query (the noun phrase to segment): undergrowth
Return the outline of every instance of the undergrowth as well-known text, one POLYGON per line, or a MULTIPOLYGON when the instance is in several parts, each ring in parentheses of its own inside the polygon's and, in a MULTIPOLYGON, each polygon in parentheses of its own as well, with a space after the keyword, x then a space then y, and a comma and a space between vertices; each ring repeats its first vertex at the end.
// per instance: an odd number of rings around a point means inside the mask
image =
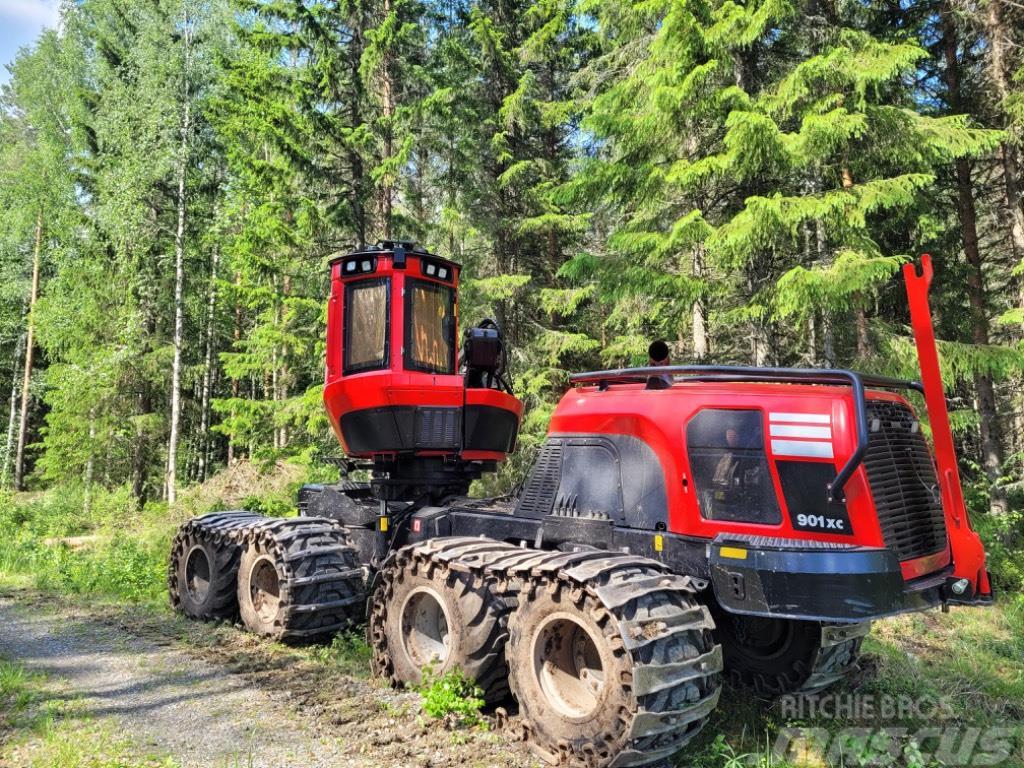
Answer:
POLYGON ((105 599, 121 603, 166 604, 167 565, 171 542, 179 524, 190 517, 217 510, 239 508, 270 515, 286 516, 295 514, 296 489, 306 477, 305 469, 289 465, 264 471, 250 464, 241 464, 212 478, 207 484, 185 488, 173 508, 162 502, 149 502, 139 511, 127 487, 110 490, 95 490, 88 498, 81 488, 63 487, 29 493, 0 492, 0 585, 25 586, 55 593, 105 599))
POLYGON ((422 706, 424 713, 433 718, 443 720, 451 727, 476 727, 486 725, 486 721, 481 715, 481 709, 484 705, 482 690, 473 682, 464 677, 460 670, 456 669, 438 677, 429 670, 424 671, 423 682, 419 689, 423 701, 422 706))
POLYGON ((84 514, 85 503, 82 494, 65 490, 18 496, 0 494, 0 527, 6 534, 0 538, 0 574, 8 584, 13 583, 64 594, 98 596, 130 602, 154 602, 165 599, 167 553, 175 526, 168 520, 166 507, 153 505, 139 512, 129 512, 132 508, 129 495, 120 490, 92 498, 90 514, 84 514))

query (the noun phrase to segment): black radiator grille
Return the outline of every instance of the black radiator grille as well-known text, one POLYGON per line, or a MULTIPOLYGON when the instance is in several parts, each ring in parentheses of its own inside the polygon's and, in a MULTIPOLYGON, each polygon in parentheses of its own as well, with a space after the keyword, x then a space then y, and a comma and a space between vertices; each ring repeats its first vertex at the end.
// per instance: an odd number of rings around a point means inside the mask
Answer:
POLYGON ((946 528, 939 487, 932 459, 916 418, 906 406, 898 403, 875 401, 868 403, 869 444, 864 463, 886 545, 897 553, 900 560, 909 560, 938 552, 946 547, 946 528))
POLYGON ((543 445, 528 479, 518 500, 517 513, 522 516, 538 518, 550 514, 561 477, 563 445, 561 441, 556 439, 547 439, 543 445))

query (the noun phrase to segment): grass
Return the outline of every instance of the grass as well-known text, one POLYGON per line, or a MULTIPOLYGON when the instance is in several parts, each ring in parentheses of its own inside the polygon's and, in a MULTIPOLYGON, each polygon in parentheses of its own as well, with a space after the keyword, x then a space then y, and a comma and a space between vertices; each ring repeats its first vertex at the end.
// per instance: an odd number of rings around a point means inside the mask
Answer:
POLYGON ((340 673, 356 677, 365 676, 369 668, 372 657, 372 647, 367 643, 363 633, 355 631, 349 631, 335 635, 330 644, 310 647, 310 654, 316 661, 335 670, 340 673))
POLYGON ((119 602, 152 603, 165 599, 166 557, 175 526, 168 518, 166 509, 156 506, 130 513, 131 502, 125 490, 95 496, 89 515, 84 514, 84 497, 73 490, 62 489, 34 494, 0 494, 0 528, 6 532, 0 540, 0 583, 33 588, 61 594, 106 598, 119 602), (130 514, 131 525, 124 525, 130 514))
POLYGON ((168 758, 147 753, 115 730, 113 724, 92 719, 78 701, 61 695, 57 683, 14 662, 0 659, 0 765, 24 768, 176 768, 176 763, 168 758))
POLYGON ((0 490, 0 571, 0 586, 29 587, 62 595, 83 596, 103 601, 161 606, 166 604, 166 570, 171 541, 180 523, 198 514, 228 508, 244 508, 270 515, 294 515, 295 487, 302 481, 302 468, 285 464, 266 474, 253 465, 242 463, 219 475, 206 484, 185 489, 173 509, 156 501, 137 511, 128 488, 94 492, 88 506, 81 488, 63 487, 40 492, 16 494, 0 490))
POLYGON ((850 768, 939 768, 943 766, 992 765, 1007 768, 1024 768, 1024 611, 1024 600, 1019 595, 987 609, 953 608, 949 614, 934 612, 905 615, 876 622, 862 649, 861 673, 818 698, 814 707, 793 700, 764 704, 740 691, 726 689, 709 725, 676 765, 700 768, 784 768, 795 766, 850 768))

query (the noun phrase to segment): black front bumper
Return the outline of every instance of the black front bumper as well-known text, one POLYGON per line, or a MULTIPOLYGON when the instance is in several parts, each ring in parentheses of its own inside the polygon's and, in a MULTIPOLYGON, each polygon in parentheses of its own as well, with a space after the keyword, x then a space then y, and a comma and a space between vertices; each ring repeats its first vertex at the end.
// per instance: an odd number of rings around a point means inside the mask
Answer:
POLYGON ((923 610, 946 603, 987 604, 985 599, 969 600, 958 599, 950 592, 951 568, 909 582, 904 581, 897 556, 888 549, 856 547, 847 545, 793 546, 772 539, 718 536, 710 546, 711 579, 717 600, 724 609, 734 613, 829 622, 860 622, 911 611, 923 610))

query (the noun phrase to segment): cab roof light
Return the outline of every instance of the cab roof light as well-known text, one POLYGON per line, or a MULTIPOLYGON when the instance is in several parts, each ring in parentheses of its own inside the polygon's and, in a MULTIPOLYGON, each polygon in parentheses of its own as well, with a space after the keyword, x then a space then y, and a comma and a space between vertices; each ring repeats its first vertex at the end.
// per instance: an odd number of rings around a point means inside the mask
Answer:
POLYGON ((343 263, 343 274, 346 276, 371 273, 375 272, 376 268, 376 257, 357 257, 346 259, 343 263))
POLYGON ((454 271, 451 265, 443 261, 423 258, 421 261, 421 274, 425 276, 447 282, 451 282, 454 278, 454 271))

